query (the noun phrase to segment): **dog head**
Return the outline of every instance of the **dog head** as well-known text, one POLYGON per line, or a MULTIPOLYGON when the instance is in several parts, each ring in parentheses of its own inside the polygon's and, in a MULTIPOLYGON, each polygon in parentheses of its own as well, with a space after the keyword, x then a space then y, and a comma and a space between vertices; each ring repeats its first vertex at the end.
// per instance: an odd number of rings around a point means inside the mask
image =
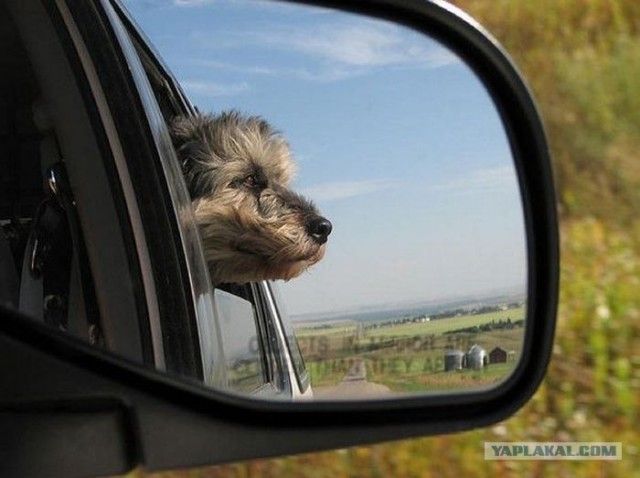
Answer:
POLYGON ((328 237, 332 229, 331 223, 320 215, 313 203, 288 188, 296 168, 287 143, 266 121, 258 117, 248 117, 233 111, 216 115, 201 115, 177 118, 173 124, 172 135, 192 198, 193 205, 213 283, 233 282, 238 283, 261 280, 292 279, 323 258, 328 237))

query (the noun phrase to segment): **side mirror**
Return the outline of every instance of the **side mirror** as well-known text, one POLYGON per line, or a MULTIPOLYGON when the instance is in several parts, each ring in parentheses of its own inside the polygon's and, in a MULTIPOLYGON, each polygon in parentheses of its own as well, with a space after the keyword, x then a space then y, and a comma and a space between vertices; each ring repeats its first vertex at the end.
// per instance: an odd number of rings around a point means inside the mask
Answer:
MULTIPOLYGON (((558 292, 558 231, 549 151, 540 117, 528 87, 504 51, 486 31, 460 10, 441 1, 370 0, 303 0, 258 6, 291 15, 343 12, 352 31, 375 36, 345 36, 309 29, 295 53, 328 51, 353 70, 318 62, 315 66, 260 63, 252 68, 217 60, 203 66, 242 75, 260 74, 269 79, 282 97, 276 108, 267 100, 275 95, 243 99, 225 93, 251 90, 245 82, 210 99, 211 87, 185 77, 182 87, 194 98, 212 109, 238 108, 272 110, 275 126, 298 137, 300 157, 322 147, 326 157, 339 157, 344 176, 337 175, 338 162, 303 162, 299 189, 327 210, 334 225, 324 260, 308 275, 281 286, 259 281, 243 286, 243 295, 220 290, 197 291, 189 274, 161 277, 197 305, 191 373, 177 374, 168 361, 156 369, 81 342, 6 308, 1 308, 0 427, 12 443, 0 440, 0 469, 9 474, 35 473, 43 466, 60 475, 71 469, 90 474, 119 474, 139 465, 151 470, 209 464, 460 431, 485 426, 510 416, 534 394, 545 373, 552 347, 558 292), (328 80, 347 76, 354 81, 334 101, 357 103, 346 117, 347 105, 322 119, 321 140, 299 127, 311 97, 329 91, 328 80), (288 89, 274 77, 275 66, 316 83, 299 90, 288 89), (74 446, 81 442, 97 455, 79 455, 74 446), (404 75, 399 83, 381 74, 390 70, 404 75), (395 361, 414 364, 388 370, 381 365, 395 361), (438 178, 437 161, 445 162, 449 174, 438 178), (454 63, 460 69, 450 75, 437 68, 454 63), (364 70, 373 64, 379 77, 367 78, 364 70), (412 39, 397 49, 388 39, 412 39), (425 207, 434 197, 443 203, 440 209, 425 207), (347 207, 336 199, 359 197, 347 207), (470 185, 482 194, 468 195, 470 185), (368 100, 357 94, 368 90, 368 100), (474 229, 464 227, 473 218, 474 229)), ((123 57, 145 53, 139 68, 153 66, 163 88, 172 83, 161 76, 167 74, 121 4, 105 1, 65 7, 46 21, 68 26, 70 18, 129 36, 139 42, 138 53, 126 42, 109 45, 123 57)), ((240 56, 234 39, 249 39, 249 50, 264 63, 263 48, 294 43, 290 31, 259 35, 248 13, 252 4, 241 2, 245 30, 233 27, 232 55, 240 56)), ((109 70, 140 97, 157 95, 158 111, 181 102, 179 86, 160 101, 160 88, 142 92, 133 87, 136 69, 122 63, 109 70)), ((202 258, 201 242, 180 237, 180 221, 174 217, 175 241, 185 241, 176 263, 202 258)), ((166 179, 165 190, 185 193, 183 181, 166 179)), ((146 134, 168 134, 167 124, 142 127, 146 134)), ((214 2, 205 8, 222 22, 216 11, 234 8, 214 2)), ((220 37, 206 46, 215 52, 226 46, 220 37)), ((159 332, 148 340, 152 346, 164 339, 159 332)), ((171 345, 181 329, 161 331, 172 335, 171 345)))

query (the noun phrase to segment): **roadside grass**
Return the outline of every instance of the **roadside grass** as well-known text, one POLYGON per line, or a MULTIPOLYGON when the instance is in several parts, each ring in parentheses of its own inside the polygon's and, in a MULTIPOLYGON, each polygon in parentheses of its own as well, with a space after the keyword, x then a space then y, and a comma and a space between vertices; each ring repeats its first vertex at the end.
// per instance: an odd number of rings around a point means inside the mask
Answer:
POLYGON ((419 359, 406 362, 408 371, 397 364, 395 368, 390 367, 382 369, 381 374, 378 366, 367 363, 371 372, 369 381, 385 385, 395 392, 427 392, 446 391, 466 389, 478 389, 493 385, 506 378, 513 369, 515 363, 503 363, 490 365, 480 370, 465 369, 457 371, 448 371, 440 370, 436 372, 430 372, 431 362, 419 359))
POLYGON ((634 0, 452 0, 459 6, 476 18, 502 43, 526 78, 538 102, 550 142, 561 214, 568 218, 592 217, 624 227, 635 220, 640 202, 640 35, 640 2, 634 0))
POLYGON ((349 358, 344 359, 335 359, 330 361, 326 360, 306 361, 305 362, 311 381, 314 387, 334 386, 340 383, 348 371, 352 362, 349 358))

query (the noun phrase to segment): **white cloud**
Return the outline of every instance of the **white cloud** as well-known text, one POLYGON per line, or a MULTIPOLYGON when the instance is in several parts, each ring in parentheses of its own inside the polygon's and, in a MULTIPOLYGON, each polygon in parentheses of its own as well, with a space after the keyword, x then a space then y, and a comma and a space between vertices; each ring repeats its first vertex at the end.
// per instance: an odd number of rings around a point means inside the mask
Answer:
POLYGON ((279 70, 273 68, 254 65, 242 65, 229 63, 216 60, 204 59, 195 59, 188 60, 188 62, 195 65, 237 73, 257 75, 276 76, 280 74, 279 70))
POLYGON ((225 70, 249 74, 289 77, 308 80, 334 81, 370 73, 377 68, 387 67, 404 68, 436 68, 460 62, 459 58, 445 48, 405 29, 382 23, 359 19, 355 20, 327 23, 305 28, 297 25, 258 31, 240 31, 226 32, 214 40, 207 34, 200 32, 193 34, 194 44, 205 45, 210 50, 263 50, 298 55, 298 58, 289 58, 288 67, 277 67, 261 65, 246 65, 207 60, 192 60, 201 64, 225 70))
POLYGON ((180 81, 181 85, 191 94, 210 97, 231 96, 239 95, 248 91, 251 89, 248 83, 245 82, 232 84, 224 84, 206 81, 188 81, 180 81))
POLYGON ((394 188, 398 186, 399 182, 395 180, 364 180, 360 181, 327 182, 301 189, 302 194, 310 197, 315 201, 334 201, 373 193, 375 192, 394 188))
POLYGON ((518 185, 515 168, 511 166, 503 166, 494 168, 477 170, 464 176, 458 177, 434 186, 432 190, 453 193, 457 195, 466 195, 478 193, 506 192, 517 190, 518 185))
POLYGON ((176 8, 191 7, 198 7, 210 5, 215 3, 219 3, 222 1, 230 1, 228 0, 122 0, 128 6, 141 6, 148 9, 169 8, 178 7, 176 8))
POLYGON ((172 2, 174 6, 185 7, 201 6, 214 3, 218 0, 173 0, 172 2))
POLYGON ((364 69, 349 68, 339 65, 328 65, 317 70, 312 70, 305 67, 270 67, 255 65, 249 65, 235 64, 214 60, 192 59, 188 61, 192 64, 233 73, 238 73, 246 75, 265 76, 283 78, 291 78, 314 81, 334 81, 346 78, 350 78, 356 75, 365 73, 364 69))
POLYGON ((329 62, 344 65, 373 67, 395 65, 422 65, 426 63, 441 65, 457 61, 457 58, 445 50, 428 45, 412 35, 407 35, 405 31, 389 25, 360 21, 337 24, 323 25, 310 32, 300 30, 284 35, 265 34, 265 42, 286 48, 310 54, 329 62))

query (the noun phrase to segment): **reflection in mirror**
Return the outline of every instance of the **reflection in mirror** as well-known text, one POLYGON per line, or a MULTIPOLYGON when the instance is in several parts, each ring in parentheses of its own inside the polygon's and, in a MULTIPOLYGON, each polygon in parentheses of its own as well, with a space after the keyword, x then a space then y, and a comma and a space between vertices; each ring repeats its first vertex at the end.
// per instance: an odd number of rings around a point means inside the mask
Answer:
POLYGON ((527 256, 524 222, 518 182, 506 134, 492 101, 473 72, 451 51, 424 35, 385 22, 314 8, 262 2, 134 2, 125 2, 199 110, 217 112, 234 109, 264 117, 287 137, 300 170, 293 188, 312 199, 333 225, 324 259, 295 280, 276 283, 280 296, 265 284, 254 287, 254 297, 235 300, 226 293, 216 293, 215 300, 228 369, 243 363, 243 373, 228 372, 230 390, 250 393, 270 382, 279 396, 310 397, 309 382, 315 399, 350 399, 392 397, 398 394, 456 392, 494 386, 508 376, 519 360, 525 328, 527 256))
POLYGON ((258 333, 257 325, 253 307, 249 301, 230 293, 217 289, 214 294, 215 313, 219 320, 222 333, 222 342, 224 346, 224 368, 227 372, 228 387, 233 390, 245 393, 253 393, 265 385, 263 365, 257 341, 258 333))

